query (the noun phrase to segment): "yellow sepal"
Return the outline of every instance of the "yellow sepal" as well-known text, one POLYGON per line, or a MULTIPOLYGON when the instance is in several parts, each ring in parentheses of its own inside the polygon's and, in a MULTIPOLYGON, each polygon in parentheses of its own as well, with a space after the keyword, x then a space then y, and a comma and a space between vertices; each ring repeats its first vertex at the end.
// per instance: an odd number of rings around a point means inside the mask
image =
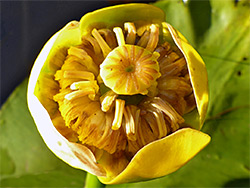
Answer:
POLYGON ((193 118, 189 118, 190 122, 190 124, 194 126, 194 128, 201 129, 202 126, 205 120, 206 112, 207 112, 208 100, 209 96, 208 95, 208 79, 205 64, 201 57, 195 49, 191 46, 183 35, 178 31, 174 29, 171 25, 167 23, 163 23, 163 27, 168 28, 169 31, 175 43, 181 51, 183 53, 184 57, 186 60, 191 82, 193 88, 194 94, 196 101, 197 108, 199 116, 199 125, 195 125, 193 124, 197 123, 196 118, 197 117, 194 112, 192 115, 193 118))
POLYGON ((159 177, 164 176, 173 172, 179 169, 191 159, 210 142, 210 136, 197 130, 189 128, 183 128, 164 138, 153 142, 147 145, 140 150, 133 158, 130 162, 128 166, 118 176, 114 177, 107 178, 103 177, 99 177, 100 181, 105 184, 116 184, 130 182, 141 181, 145 180, 159 177))
POLYGON ((38 56, 32 69, 31 74, 29 79, 27 97, 28 106, 31 113, 37 126, 37 128, 44 141, 48 147, 54 154, 67 163, 72 166, 89 172, 97 175, 104 176, 106 174, 102 167, 98 164, 93 154, 89 148, 80 144, 71 142, 61 135, 58 131, 54 126, 51 119, 48 108, 52 104, 48 103, 43 104, 40 100, 44 100, 38 97, 43 97, 40 92, 41 92, 40 84, 43 75, 53 71, 49 66, 50 60, 60 48, 60 44, 65 46, 69 46, 73 43, 78 44, 79 39, 76 37, 80 35, 71 36, 70 34, 75 33, 75 34, 79 33, 78 22, 73 21, 68 24, 61 30, 51 37, 49 41, 47 42, 38 56), (75 40, 70 40, 70 36, 74 38, 75 40), (44 105, 47 105, 45 109, 44 105))

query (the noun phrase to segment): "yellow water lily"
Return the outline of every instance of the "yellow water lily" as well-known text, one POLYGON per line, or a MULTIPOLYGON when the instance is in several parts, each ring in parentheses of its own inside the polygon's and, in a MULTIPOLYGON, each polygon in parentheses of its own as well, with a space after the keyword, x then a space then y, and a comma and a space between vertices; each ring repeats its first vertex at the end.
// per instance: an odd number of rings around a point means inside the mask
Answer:
POLYGON ((46 144, 57 156, 70 165, 98 176, 100 181, 106 184, 113 184, 139 181, 164 176, 177 170, 185 164, 209 143, 210 137, 200 131, 205 118, 208 100, 208 91, 207 74, 204 62, 200 56, 181 34, 165 21, 165 16, 162 10, 151 5, 136 3, 109 7, 92 12, 83 16, 80 21, 73 21, 69 23, 52 37, 45 45, 36 60, 30 76, 28 88, 28 106, 40 133, 46 144))

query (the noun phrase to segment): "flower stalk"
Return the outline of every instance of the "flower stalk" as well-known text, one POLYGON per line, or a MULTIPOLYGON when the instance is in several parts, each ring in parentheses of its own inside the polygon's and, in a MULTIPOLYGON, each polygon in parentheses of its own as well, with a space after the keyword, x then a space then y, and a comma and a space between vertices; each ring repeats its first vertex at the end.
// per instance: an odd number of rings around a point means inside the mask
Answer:
POLYGON ((89 173, 87 173, 87 175, 85 179, 85 181, 84 188, 103 188, 106 186, 100 182, 96 176, 89 173))

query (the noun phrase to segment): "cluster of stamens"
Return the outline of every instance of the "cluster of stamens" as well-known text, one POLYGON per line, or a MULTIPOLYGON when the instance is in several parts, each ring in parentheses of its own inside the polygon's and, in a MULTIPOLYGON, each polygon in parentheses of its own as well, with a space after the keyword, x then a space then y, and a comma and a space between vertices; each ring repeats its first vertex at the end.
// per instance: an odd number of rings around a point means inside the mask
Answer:
MULTIPOLYGON (((58 81, 60 89, 53 99, 58 103, 60 114, 64 121, 66 126, 76 133, 78 141, 85 145, 94 148, 93 150, 104 150, 111 154, 119 152, 125 152, 127 157, 131 157, 142 147, 151 142, 164 137, 180 128, 184 122, 183 115, 193 109, 195 105, 192 89, 190 82, 185 60, 183 56, 179 51, 174 49, 168 42, 159 43, 159 25, 153 24, 136 29, 134 23, 125 23, 123 29, 119 27, 114 27, 113 31, 109 29, 93 29, 90 35, 83 36, 81 45, 77 46, 73 46, 68 49, 66 58, 61 67, 55 74, 55 80, 58 81)), ((53 124, 60 123, 54 120, 53 124)))

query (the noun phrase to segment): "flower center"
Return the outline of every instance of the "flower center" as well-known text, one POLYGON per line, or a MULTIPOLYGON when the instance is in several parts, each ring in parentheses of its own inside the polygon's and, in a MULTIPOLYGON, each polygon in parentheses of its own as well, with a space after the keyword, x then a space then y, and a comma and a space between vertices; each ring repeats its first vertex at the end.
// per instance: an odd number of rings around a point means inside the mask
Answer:
POLYGON ((134 72, 134 66, 132 65, 130 65, 125 68, 125 72, 129 73, 134 72))
POLYGON ((53 96, 53 100, 57 103, 59 110, 52 119, 54 125, 67 138, 78 141, 91 148, 97 156, 99 151, 105 151, 110 154, 117 154, 121 151, 129 159, 142 147, 151 142, 164 137, 180 128, 184 120, 181 116, 193 109, 195 105, 194 99, 185 60, 183 56, 180 52, 173 50, 168 42, 159 44, 159 27, 154 24, 143 26, 137 29, 133 23, 125 23, 124 28, 116 27, 112 30, 108 29, 93 29, 89 35, 83 36, 81 45, 70 47, 67 51, 66 57, 59 63, 55 58, 52 62, 61 65, 54 76, 55 80, 59 84, 59 88, 53 92, 58 92, 53 96), (73 135, 76 139, 71 139, 73 135))
POLYGON ((159 53, 155 52, 153 53, 141 47, 134 45, 123 45, 119 46, 109 53, 103 62, 100 67, 100 75, 106 86, 113 90, 116 93, 120 95, 130 95, 141 94, 145 95, 148 93, 148 89, 160 76, 159 70, 159 66, 157 60, 159 53))

